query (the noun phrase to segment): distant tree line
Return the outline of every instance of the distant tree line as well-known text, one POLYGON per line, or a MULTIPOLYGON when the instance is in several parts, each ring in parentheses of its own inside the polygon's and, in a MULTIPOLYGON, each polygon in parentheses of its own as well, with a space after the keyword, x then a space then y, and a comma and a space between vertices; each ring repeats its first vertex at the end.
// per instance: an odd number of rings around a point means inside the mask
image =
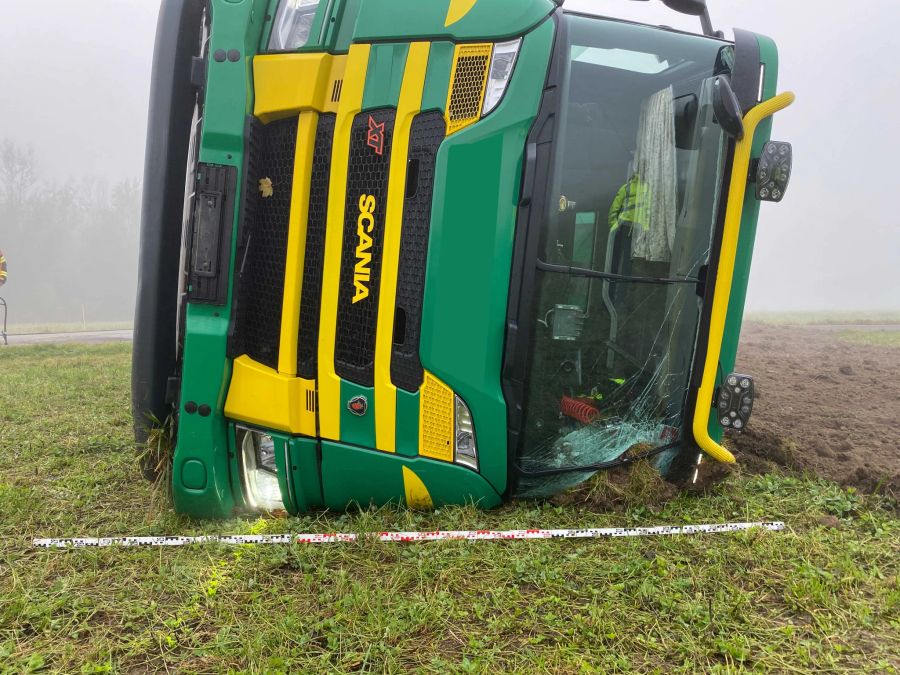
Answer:
POLYGON ((90 176, 91 167, 85 167, 84 175, 61 182, 47 179, 32 150, 7 139, 0 141, 0 249, 5 250, 9 268, 9 281, 0 291, 9 304, 10 322, 81 322, 83 306, 87 321, 130 321, 133 315, 138 247, 141 185, 137 179, 126 179, 112 183, 90 176))

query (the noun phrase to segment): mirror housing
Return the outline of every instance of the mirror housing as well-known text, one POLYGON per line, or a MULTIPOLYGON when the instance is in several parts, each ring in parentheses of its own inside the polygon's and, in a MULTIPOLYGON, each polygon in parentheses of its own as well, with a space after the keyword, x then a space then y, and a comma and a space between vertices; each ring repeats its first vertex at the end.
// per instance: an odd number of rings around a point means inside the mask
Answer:
POLYGON ((744 135, 744 127, 741 107, 727 77, 719 74, 715 79, 713 86, 713 109, 716 120, 725 132, 737 140, 742 140, 744 135))
POLYGON ((756 183, 756 196, 760 201, 778 202, 782 201, 790 180, 792 168, 792 148, 791 143, 770 141, 763 148, 762 153, 758 161, 755 179, 756 183))
POLYGON ((662 0, 664 5, 669 8, 680 13, 695 16, 703 16, 707 10, 707 5, 705 0, 662 0))

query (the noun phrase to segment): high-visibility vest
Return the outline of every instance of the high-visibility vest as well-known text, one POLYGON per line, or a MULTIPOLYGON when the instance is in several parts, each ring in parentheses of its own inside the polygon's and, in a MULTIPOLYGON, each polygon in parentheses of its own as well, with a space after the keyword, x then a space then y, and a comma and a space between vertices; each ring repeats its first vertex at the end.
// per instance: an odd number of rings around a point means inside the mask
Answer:
POLYGON ((2 250, 0 250, 0 286, 2 286, 6 281, 8 277, 7 262, 2 250))
POLYGON ((639 227, 645 230, 649 230, 650 198, 650 189, 647 183, 636 174, 619 189, 609 213, 609 221, 610 229, 614 230, 621 225, 630 225, 639 227))

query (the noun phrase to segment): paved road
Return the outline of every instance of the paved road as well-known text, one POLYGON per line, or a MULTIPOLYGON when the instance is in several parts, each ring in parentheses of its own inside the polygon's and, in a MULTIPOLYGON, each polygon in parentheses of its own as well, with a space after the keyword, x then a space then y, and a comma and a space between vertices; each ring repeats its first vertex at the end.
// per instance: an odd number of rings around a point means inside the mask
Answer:
MULTIPOLYGON (((12 335, 8 335, 8 343, 10 347, 14 346, 48 344, 71 343, 94 344, 114 342, 132 341, 133 331, 129 330, 117 330, 59 333, 47 333, 12 335)), ((2 347, 2 340, 0 340, 0 347, 2 347)))
MULTIPOLYGON (((107 330, 105 331, 97 331, 62 333, 45 333, 14 335, 8 335, 9 346, 69 343, 96 344, 114 342, 131 341, 133 336, 133 330, 107 330)), ((900 324, 871 324, 845 325, 811 324, 800 327, 831 330, 896 331, 900 330, 900 324)))

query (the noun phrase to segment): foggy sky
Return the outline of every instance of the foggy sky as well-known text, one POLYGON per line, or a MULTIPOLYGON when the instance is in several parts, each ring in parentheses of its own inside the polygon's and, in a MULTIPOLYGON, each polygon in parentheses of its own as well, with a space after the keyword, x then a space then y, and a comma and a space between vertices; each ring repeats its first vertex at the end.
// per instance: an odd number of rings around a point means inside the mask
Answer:
MULTIPOLYGON (((900 191, 900 123, 897 112, 900 101, 900 68, 897 57, 900 4, 893 0, 870 0, 849 4, 768 0, 708 0, 714 24, 728 33, 733 25, 769 35, 779 44, 781 59, 779 91, 794 90, 798 103, 776 117, 773 138, 794 143, 795 163, 791 186, 783 204, 763 204, 748 300, 748 310, 900 309, 900 217, 894 201, 900 191)), ((26 3, 0 0, 0 136, 34 147, 40 168, 54 180, 93 175, 112 180, 141 176, 150 68, 158 4, 153 0, 43 0, 26 3)), ((636 20, 697 30, 697 20, 672 13, 657 2, 638 3, 625 0, 568 0, 566 7, 628 13, 636 20)), ((4 225, 0 222, 0 248, 4 225)))

